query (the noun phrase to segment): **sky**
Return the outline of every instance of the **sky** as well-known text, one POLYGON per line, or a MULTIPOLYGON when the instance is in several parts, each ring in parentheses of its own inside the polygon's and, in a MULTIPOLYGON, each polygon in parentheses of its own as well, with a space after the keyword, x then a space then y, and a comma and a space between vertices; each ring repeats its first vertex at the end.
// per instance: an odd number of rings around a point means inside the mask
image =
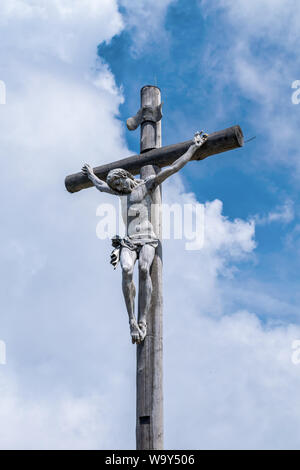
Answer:
POLYGON ((166 204, 204 205, 204 243, 200 250, 187 251, 185 239, 164 240, 164 383, 165 449, 298 449, 300 445, 300 351, 298 272, 300 268, 299 147, 300 106, 294 98, 292 84, 300 78, 299 38, 300 24, 300 4, 295 0, 161 0, 155 3, 147 0, 2 0, 0 6, 0 80, 6 87, 5 105, 0 99, 1 210, 0 317, 0 344, 6 346, 6 364, 0 364, 0 449, 135 449, 135 348, 130 341, 127 316, 121 290, 121 271, 113 271, 109 263, 110 241, 97 238, 98 206, 112 202, 111 196, 92 189, 69 195, 64 186, 65 175, 79 171, 85 161, 95 166, 138 153, 140 132, 128 132, 125 121, 139 109, 140 89, 145 83, 160 86, 163 103, 163 146, 189 140, 198 129, 213 132, 239 123, 248 142, 242 148, 190 164, 163 184, 163 197, 166 204))

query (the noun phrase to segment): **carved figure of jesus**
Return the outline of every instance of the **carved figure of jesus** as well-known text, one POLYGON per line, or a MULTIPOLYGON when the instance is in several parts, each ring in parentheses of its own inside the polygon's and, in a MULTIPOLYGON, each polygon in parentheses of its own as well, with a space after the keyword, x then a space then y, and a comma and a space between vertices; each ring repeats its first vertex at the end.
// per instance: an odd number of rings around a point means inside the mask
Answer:
POLYGON ((145 339, 147 332, 147 315, 150 307, 152 292, 152 284, 150 271, 159 241, 154 231, 150 218, 153 191, 170 176, 176 173, 188 163, 198 149, 207 139, 207 135, 202 131, 196 133, 194 137, 194 144, 190 146, 188 150, 170 166, 165 168, 158 173, 145 179, 136 179, 127 171, 123 169, 114 169, 109 172, 106 179, 106 183, 102 181, 95 175, 91 166, 87 164, 83 166, 82 171, 99 191, 119 196, 126 196, 121 198, 123 219, 126 227, 126 234, 125 238, 116 237, 112 239, 115 249, 112 255, 112 263, 115 267, 119 259, 122 270, 122 285, 123 293, 129 318, 130 331, 132 343, 140 343, 145 339), (139 319, 135 314, 135 301, 136 291, 133 280, 134 267, 137 260, 139 269, 139 319))

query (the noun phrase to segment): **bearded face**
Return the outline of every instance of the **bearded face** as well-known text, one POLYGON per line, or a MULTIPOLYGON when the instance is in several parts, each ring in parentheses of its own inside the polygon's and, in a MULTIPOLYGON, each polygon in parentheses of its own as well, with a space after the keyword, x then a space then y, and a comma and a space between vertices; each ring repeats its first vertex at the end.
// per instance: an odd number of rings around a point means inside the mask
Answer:
POLYGON ((111 188, 115 190, 120 193, 127 194, 131 193, 132 190, 134 186, 134 181, 128 177, 118 177, 120 178, 116 178, 112 181, 110 183, 111 188))
POLYGON ((126 170, 120 169, 114 169, 116 170, 111 170, 107 176, 106 183, 115 191, 122 194, 129 194, 135 186, 136 185, 136 181, 132 175, 128 172, 126 170))

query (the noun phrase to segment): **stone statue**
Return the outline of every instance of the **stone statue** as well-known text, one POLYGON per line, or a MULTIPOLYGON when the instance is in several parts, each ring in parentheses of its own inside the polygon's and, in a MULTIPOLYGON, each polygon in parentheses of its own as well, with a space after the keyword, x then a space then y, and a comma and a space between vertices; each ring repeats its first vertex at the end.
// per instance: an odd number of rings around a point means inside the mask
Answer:
POLYGON ((180 170, 185 164, 189 162, 194 154, 206 141, 208 136, 202 131, 196 133, 194 137, 194 144, 190 146, 188 150, 170 166, 163 169, 156 175, 150 176, 144 180, 135 178, 128 171, 121 169, 114 169, 109 172, 106 179, 106 183, 102 181, 95 175, 91 166, 86 163, 81 170, 91 181, 98 190, 122 197, 122 213, 126 228, 126 235, 123 239, 117 236, 112 239, 114 249, 111 256, 111 263, 115 268, 120 260, 122 271, 122 287, 128 314, 132 343, 141 343, 147 335, 147 315, 150 306, 152 291, 152 285, 150 270, 159 241, 154 231, 150 220, 151 200, 153 191, 167 178, 180 170), (136 290, 133 281, 133 271, 137 258, 139 267, 139 318, 136 320, 134 304, 136 290))

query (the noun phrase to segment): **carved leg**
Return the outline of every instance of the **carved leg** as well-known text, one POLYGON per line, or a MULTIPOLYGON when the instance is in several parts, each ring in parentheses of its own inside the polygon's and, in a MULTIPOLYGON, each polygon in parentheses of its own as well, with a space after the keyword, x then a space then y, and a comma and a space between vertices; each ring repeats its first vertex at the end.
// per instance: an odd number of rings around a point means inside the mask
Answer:
POLYGON ((122 269, 122 288, 129 319, 131 339, 132 339, 132 343, 138 342, 140 337, 140 332, 135 315, 135 307, 134 303, 136 292, 133 280, 133 271, 135 262, 137 257, 136 253, 128 249, 123 247, 121 250, 120 261, 122 269))
POLYGON ((154 258, 155 252, 155 248, 149 245, 145 245, 141 250, 139 260, 139 312, 138 325, 141 333, 139 342, 141 342, 145 339, 147 331, 147 315, 150 307, 152 294, 152 283, 150 273, 150 269, 154 258))

